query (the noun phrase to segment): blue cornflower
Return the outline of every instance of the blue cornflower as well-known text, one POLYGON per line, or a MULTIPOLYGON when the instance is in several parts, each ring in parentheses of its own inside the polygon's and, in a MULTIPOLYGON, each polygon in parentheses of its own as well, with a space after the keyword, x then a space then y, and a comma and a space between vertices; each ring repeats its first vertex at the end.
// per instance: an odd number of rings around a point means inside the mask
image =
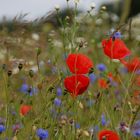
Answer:
POLYGON ((90 75, 89 73, 89 78, 91 83, 94 83, 96 79, 97 78, 95 74, 91 73, 90 75))
POLYGON ((101 123, 104 127, 107 123, 106 118, 104 114, 102 114, 101 117, 101 123))
POLYGON ((6 129, 4 125, 2 124, 0 124, 0 133, 4 132, 6 129))
POLYGON ((110 84, 115 87, 119 86, 118 85, 117 81, 116 83, 112 78, 109 78, 110 84))
POLYGON ((41 139, 39 140, 46 140, 48 138, 49 134, 47 130, 40 128, 39 129, 38 128, 36 132, 37 136, 41 139))
POLYGON ((56 74, 57 72, 57 67, 53 66, 51 70, 52 74, 56 74))
POLYGON ((29 86, 25 83, 23 84, 22 85, 20 89, 21 92, 26 93, 28 92, 29 86))
POLYGON ((138 131, 134 131, 133 134, 135 137, 140 137, 140 130, 136 130, 138 131))
POLYGON ((97 69, 102 72, 106 70, 107 69, 105 64, 101 64, 103 63, 99 64, 96 66, 97 69))
POLYGON ((132 132, 135 137, 140 137, 140 120, 137 120, 139 121, 135 121, 137 122, 133 125, 132 132))
POLYGON ((55 98, 54 101, 55 106, 60 107, 61 105, 61 100, 57 98, 55 98))
POLYGON ((17 123, 13 125, 12 128, 12 129, 14 133, 18 130, 22 128, 22 125, 18 123, 17 123))
POLYGON ((59 87, 58 87, 56 92, 57 96, 62 96, 62 89, 59 87))
POLYGON ((37 94, 38 90, 37 88, 33 87, 30 86, 25 83, 23 84, 22 85, 20 89, 20 92, 27 94, 29 94, 31 96, 35 94, 37 94))
POLYGON ((118 31, 114 33, 113 36, 115 39, 118 38, 122 38, 121 32, 118 31))
POLYGON ((80 124, 78 123, 75 124, 76 129, 80 129, 80 124))

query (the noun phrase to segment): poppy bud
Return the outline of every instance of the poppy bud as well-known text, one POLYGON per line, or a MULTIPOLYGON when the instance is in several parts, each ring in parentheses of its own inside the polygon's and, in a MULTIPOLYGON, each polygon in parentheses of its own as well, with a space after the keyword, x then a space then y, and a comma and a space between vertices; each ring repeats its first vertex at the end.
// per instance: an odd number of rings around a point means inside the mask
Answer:
POLYGON ((37 55, 38 57, 41 53, 41 48, 39 46, 37 49, 37 55))
POLYGON ((3 64, 2 67, 3 70, 6 70, 7 69, 7 65, 5 64, 3 64))
POLYGON ((31 70, 29 71, 29 75, 31 78, 35 75, 34 74, 33 70, 31 70))

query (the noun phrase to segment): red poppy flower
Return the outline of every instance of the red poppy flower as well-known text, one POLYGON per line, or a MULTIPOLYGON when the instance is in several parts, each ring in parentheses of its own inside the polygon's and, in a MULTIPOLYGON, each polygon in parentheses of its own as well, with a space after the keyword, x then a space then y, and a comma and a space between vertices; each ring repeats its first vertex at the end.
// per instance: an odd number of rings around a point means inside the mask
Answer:
POLYGON ((120 139, 117 133, 113 131, 109 130, 104 130, 100 131, 98 136, 99 140, 104 140, 102 139, 111 140, 120 140, 120 139))
POLYGON ((65 78, 64 83, 65 87, 68 91, 69 92, 70 92, 73 97, 77 96, 83 93, 87 88, 89 84, 89 78, 83 75, 72 75, 74 76, 67 77, 65 78))
POLYGON ((98 82, 99 87, 104 89, 108 88, 108 84, 106 80, 104 79, 99 79, 98 82))
POLYGON ((112 78, 110 79, 115 80, 115 78, 111 72, 110 72, 107 74, 108 78, 112 78))
POLYGON ((133 72, 140 69, 140 58, 136 57, 134 58, 128 62, 126 62, 126 61, 121 59, 120 61, 125 65, 129 72, 133 72))
POLYGON ((120 59, 125 57, 126 56, 130 55, 130 51, 126 46, 122 40, 118 39, 116 39, 113 41, 111 37, 109 40, 103 40, 102 43, 104 51, 105 54, 112 59, 120 59))
POLYGON ((71 72, 75 74, 85 74, 89 72, 89 71, 93 66, 93 64, 91 60, 86 56, 82 54, 70 54, 67 59, 66 62, 71 72))
POLYGON ((20 110, 20 114, 24 116, 30 111, 32 107, 28 105, 21 105, 20 110))

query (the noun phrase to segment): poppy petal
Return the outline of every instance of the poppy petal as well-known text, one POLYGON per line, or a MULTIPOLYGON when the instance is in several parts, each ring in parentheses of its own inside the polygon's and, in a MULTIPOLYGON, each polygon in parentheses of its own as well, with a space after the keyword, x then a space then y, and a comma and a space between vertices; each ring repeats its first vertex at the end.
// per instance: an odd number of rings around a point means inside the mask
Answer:
POLYGON ((98 86, 103 89, 105 89, 109 87, 109 86, 106 80, 104 79, 99 79, 98 82, 98 86))
POLYGON ((93 64, 91 60, 86 56, 82 54, 70 54, 67 59, 66 62, 71 72, 75 74, 85 74, 89 72, 89 71, 93 66, 93 64))
POLYGON ((28 105, 21 105, 20 110, 20 114, 24 116, 30 111, 32 107, 28 105))
POLYGON ((125 57, 129 55, 130 55, 130 50, 129 50, 121 39, 116 39, 113 41, 111 37, 109 40, 104 40, 102 41, 103 49, 105 54, 112 59, 120 59, 125 57))
POLYGON ((128 70, 129 72, 133 72, 137 70, 140 70, 140 58, 136 57, 134 58, 128 62, 127 62, 124 60, 120 60, 128 70))
POLYGON ((83 75, 75 75, 67 77, 66 77, 64 81, 65 88, 69 91, 67 92, 70 92, 72 96, 77 96, 83 93, 87 88, 89 84, 89 80, 90 82, 89 78, 83 75))
POLYGON ((113 131, 109 130, 104 130, 100 131, 98 136, 99 138, 99 140, 103 140, 103 138, 106 138, 108 140, 120 140, 120 139, 117 133, 113 131))

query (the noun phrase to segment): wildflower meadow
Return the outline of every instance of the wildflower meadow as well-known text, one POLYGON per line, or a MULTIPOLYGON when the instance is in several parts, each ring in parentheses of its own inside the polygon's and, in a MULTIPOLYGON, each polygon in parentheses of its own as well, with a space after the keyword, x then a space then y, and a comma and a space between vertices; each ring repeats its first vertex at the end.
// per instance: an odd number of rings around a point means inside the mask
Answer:
POLYGON ((49 16, 30 22, 24 21, 24 15, 17 17, 10 23, 3 22, 0 26, 0 140, 140 140, 140 31, 138 27, 133 26, 133 18, 129 19, 124 23, 119 23, 120 19, 114 13, 109 13, 106 7, 102 6, 99 12, 95 12, 96 6, 93 2, 87 11, 83 13, 78 10, 78 0, 73 1, 74 8, 69 7, 69 0, 63 1, 67 3, 67 10, 66 15, 62 16, 62 9, 58 5, 54 7, 55 19, 54 23, 46 20, 49 16))

